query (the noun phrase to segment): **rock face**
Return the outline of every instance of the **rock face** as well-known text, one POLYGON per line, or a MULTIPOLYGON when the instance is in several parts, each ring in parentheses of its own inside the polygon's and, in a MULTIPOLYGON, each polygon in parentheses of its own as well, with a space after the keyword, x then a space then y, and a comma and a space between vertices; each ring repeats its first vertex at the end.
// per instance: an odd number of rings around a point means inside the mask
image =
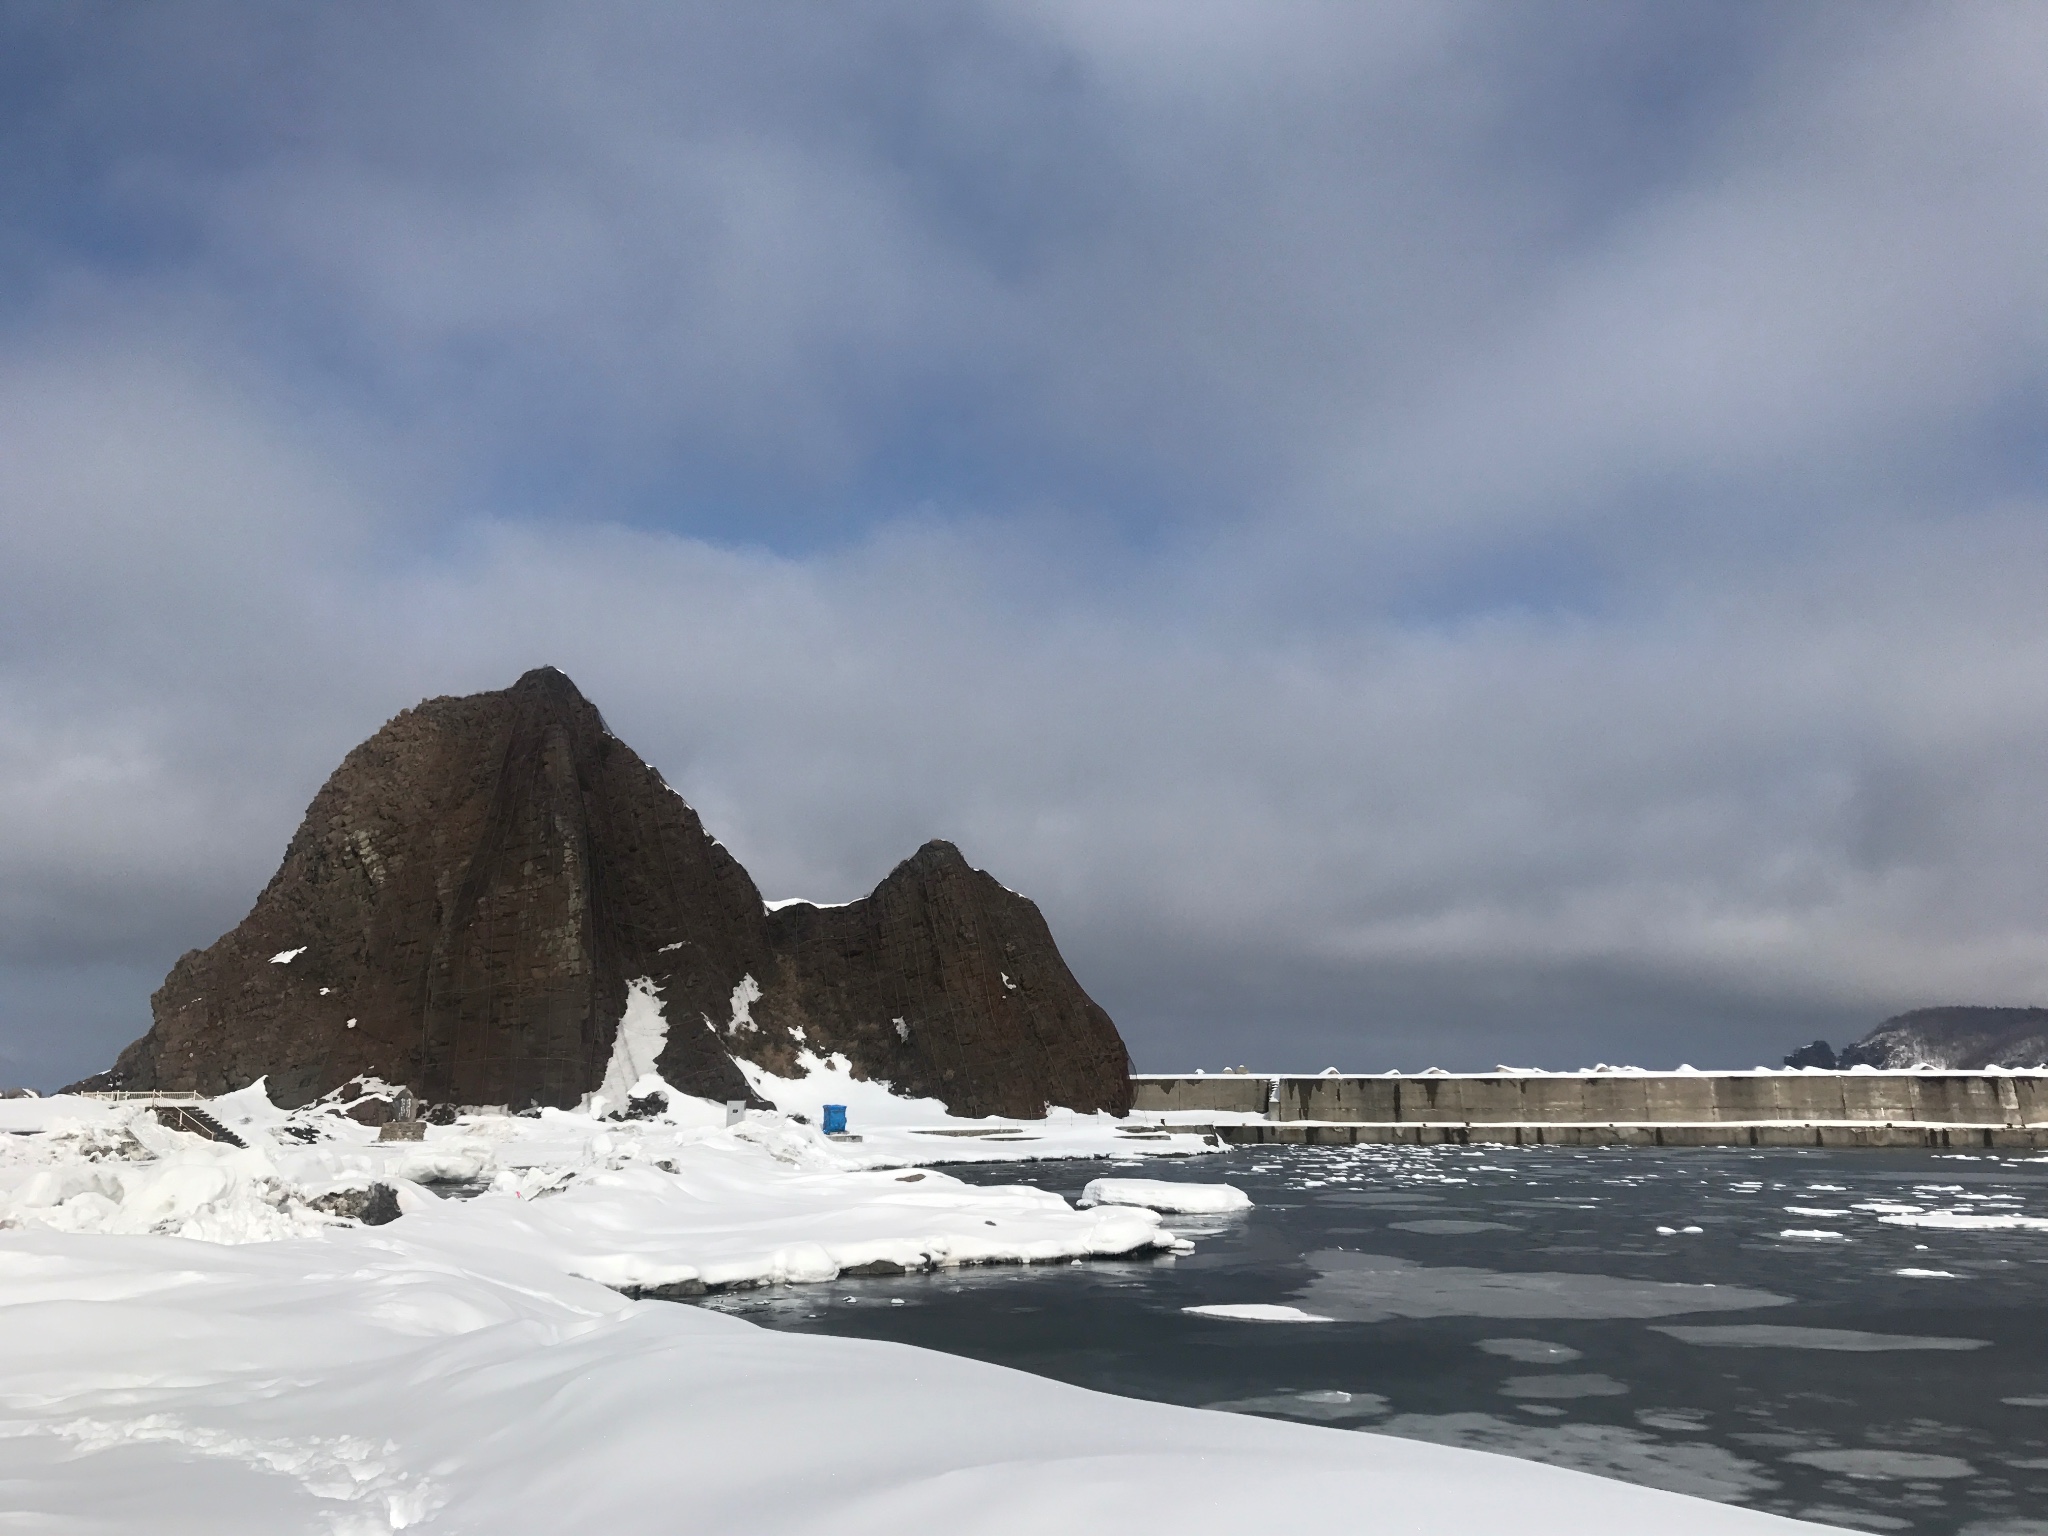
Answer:
POLYGON ((1835 1053, 1821 1040, 1786 1057, 1786 1065, 1850 1068, 1861 1064, 1883 1069, 1902 1069, 1921 1065, 1969 1071, 1989 1067, 2048 1067, 2048 1009, 2032 1007, 1990 1007, 1952 1006, 1915 1010, 1887 1019, 1865 1037, 1835 1053))
POLYGON ((210 948, 183 956, 152 1000, 153 1028, 87 1087, 228 1091, 264 1075, 278 1103, 302 1104, 364 1074, 407 1084, 427 1102, 567 1106, 604 1083, 633 988, 643 994, 632 1043, 678 1089, 716 1099, 752 1097, 733 1057, 798 1076, 806 1053, 845 1052, 856 1073, 945 1101, 957 1114, 1040 1114, 1048 1103, 1121 1112, 1129 1107, 1128 1055, 1112 1023, 1073 980, 1035 906, 973 869, 949 843, 928 843, 863 900, 832 909, 796 904, 768 913, 750 877, 652 768, 616 737, 563 673, 542 668, 502 692, 429 700, 397 717, 349 755, 316 796, 278 871, 241 924, 210 948))

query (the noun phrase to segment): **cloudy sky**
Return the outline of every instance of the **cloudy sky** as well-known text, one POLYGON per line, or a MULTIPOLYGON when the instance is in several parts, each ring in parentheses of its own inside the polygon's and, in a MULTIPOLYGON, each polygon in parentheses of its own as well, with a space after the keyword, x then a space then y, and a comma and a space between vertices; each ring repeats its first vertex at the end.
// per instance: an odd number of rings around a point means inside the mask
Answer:
POLYGON ((46 1087, 101 1066, 148 1022, 147 997, 173 959, 236 923, 340 754, 405 705, 561 665, 777 896, 850 899, 931 835, 1040 900, 1074 968, 1151 1069, 1753 1063, 1923 1003, 2048 1001, 2048 12, 2036 5, 1000 1, 935 5, 49 3, 0 12, 0 1078, 46 1087))

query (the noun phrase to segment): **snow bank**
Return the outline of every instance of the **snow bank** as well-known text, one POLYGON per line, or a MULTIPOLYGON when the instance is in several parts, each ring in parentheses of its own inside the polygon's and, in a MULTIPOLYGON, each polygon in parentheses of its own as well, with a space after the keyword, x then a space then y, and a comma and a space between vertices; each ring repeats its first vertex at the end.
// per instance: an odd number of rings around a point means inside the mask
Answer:
POLYGON ((940 1100, 897 1095, 886 1081, 854 1078, 848 1058, 838 1052, 824 1057, 806 1049, 798 1054, 800 1076, 783 1079, 745 1060, 734 1059, 756 1093, 783 1113, 821 1124, 825 1104, 845 1105, 854 1142, 834 1144, 847 1166, 886 1167, 948 1162, 985 1162, 1075 1158, 1187 1156, 1224 1151, 1219 1140, 1204 1133, 1223 1116, 1202 1115, 1186 1128, 1160 1124, 1158 1116, 1120 1118, 1049 1106, 1042 1120, 954 1117, 940 1100))
POLYGON ((780 1078, 741 1058, 734 1060, 757 1094, 784 1113, 800 1113, 817 1123, 822 1117, 822 1107, 828 1103, 844 1105, 849 1109, 849 1127, 857 1132, 870 1128, 947 1124, 954 1119, 943 1102, 935 1099, 920 1099, 894 1094, 886 1081, 853 1078, 849 1059, 838 1052, 824 1058, 806 1049, 797 1058, 804 1074, 794 1078, 780 1078))
POLYGON ((0 1100, 0 1134, 48 1132, 63 1126, 85 1127, 117 1124, 126 1117, 109 1102, 62 1095, 54 1096, 0 1100))
POLYGON ((1106 1206, 1140 1207, 1168 1214, 1218 1214, 1247 1210, 1253 1203, 1246 1193, 1228 1184, 1190 1183, 1133 1179, 1105 1178, 1089 1181, 1077 1203, 1083 1207, 1106 1206))
MULTIPOLYGON (((410 1235, 502 1262, 539 1265, 635 1293, 686 1294, 739 1285, 830 1281, 843 1272, 886 1273, 999 1263, 1037 1263, 1187 1250, 1152 1210, 1123 1207, 1077 1211, 1056 1195, 1028 1187, 980 1187, 910 1163, 955 1155, 964 1145, 986 1158, 1030 1156, 1029 1122, 967 1122, 968 1138, 901 1132, 899 1150, 836 1143, 785 1115, 754 1112, 728 1128, 723 1107, 692 1099, 642 1073, 630 1096, 669 1107, 651 1119, 604 1119, 605 1093, 588 1110, 466 1116, 416 1142, 383 1143, 344 1111, 389 1094, 384 1084, 363 1085, 361 1098, 284 1112, 257 1085, 204 1106, 248 1144, 241 1149, 164 1127, 146 1104, 36 1100, 38 1130, 0 1138, 0 1226, 107 1235, 161 1235, 224 1243, 270 1242, 316 1234, 348 1221, 339 1192, 391 1186, 410 1235), (442 1198, 451 1182, 474 1199, 442 1198)), ((630 1052, 653 1043, 660 1015, 650 1004, 645 1030, 614 1064, 620 1079, 637 1065, 630 1052)), ((1065 1140, 1114 1142, 1117 1132, 1070 1116, 1065 1140)))
POLYGON ((387 1229, 333 1228, 309 1237, 241 1247, 42 1231, 0 1233, 0 1466, 11 1520, 24 1531, 147 1530, 154 1536, 495 1532, 495 1536, 552 1536, 566 1529, 649 1536, 678 1530, 867 1533, 1249 1528, 1271 1522, 1276 1488, 1296 1523, 1352 1524, 1362 1504, 1393 1528, 1486 1527, 1509 1517, 1526 1536, 1573 1536, 1591 1526, 1694 1536, 1766 1536, 1816 1530, 1775 1517, 1508 1458, 1373 1435, 1124 1399, 902 1345, 771 1332, 706 1310, 627 1299, 515 1256, 402 1237, 410 1218, 387 1229))
MULTIPOLYGON (((751 1112, 735 1124, 641 1069, 661 1023, 650 1010, 615 1058, 613 1075, 653 1118, 610 1120, 603 1092, 585 1110, 469 1115, 414 1142, 384 1143, 355 1119, 394 1091, 374 1082, 324 1104, 286 1112, 255 1087, 202 1106, 247 1144, 240 1148, 165 1127, 145 1103, 57 1098, 0 1105, 0 1393, 0 1480, 13 1524, 34 1531, 147 1530, 154 1536, 599 1531, 615 1536, 691 1529, 1022 1532, 1178 1524, 1194 1530, 1270 1519, 1272 1488, 1284 1485, 1292 1518, 1333 1521, 1369 1503, 1397 1525, 1514 1519, 1536 1536, 1576 1534, 1588 1521, 1695 1536, 1801 1529, 1760 1514, 1468 1451, 1122 1399, 904 1346, 770 1332, 728 1316, 629 1296, 918 1269, 1186 1250, 1152 1207, 1241 1209, 1229 1186, 1115 1180, 1153 1198, 1077 1209, 1035 1188, 971 1186, 919 1161, 1203 1151, 1202 1139, 1081 1115, 971 1123, 858 1096, 829 1061, 808 1091, 870 1111, 865 1143, 836 1143, 785 1113, 751 1112), (382 1184, 400 1219, 366 1228, 332 1197, 382 1184)), ((1192 1309, 1230 1322, 1325 1322, 1300 1307, 1243 1303, 1192 1309)))
POLYGON ((693 1294, 712 1287, 831 1281, 842 1273, 894 1273, 990 1263, 1036 1263, 1161 1252, 1187 1247, 1149 1211, 1076 1212, 1056 1195, 1028 1187, 978 1188, 936 1171, 840 1171, 776 1158, 803 1143, 778 1136, 765 1144, 743 1132, 676 1145, 658 1162, 637 1158, 617 1169, 590 1174, 556 1189, 557 1173, 501 1173, 489 1192, 469 1202, 436 1202, 407 1212, 413 1228, 423 1239, 549 1258, 567 1272, 635 1293, 693 1294))

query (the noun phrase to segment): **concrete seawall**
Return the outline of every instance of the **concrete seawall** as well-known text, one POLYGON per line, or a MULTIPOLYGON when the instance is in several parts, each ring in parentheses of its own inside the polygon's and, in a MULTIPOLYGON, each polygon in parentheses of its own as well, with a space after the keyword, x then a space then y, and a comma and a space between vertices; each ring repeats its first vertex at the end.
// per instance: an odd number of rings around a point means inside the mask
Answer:
POLYGON ((1755 1072, 1456 1074, 1292 1077, 1239 1074, 1134 1077, 1134 1113, 1216 1114, 1218 1134, 1239 1142, 1472 1142, 1559 1145, 1756 1145, 2048 1147, 2048 1072, 1755 1072), (1224 1123, 1223 1117, 1259 1117, 1241 1124, 1224 1123))

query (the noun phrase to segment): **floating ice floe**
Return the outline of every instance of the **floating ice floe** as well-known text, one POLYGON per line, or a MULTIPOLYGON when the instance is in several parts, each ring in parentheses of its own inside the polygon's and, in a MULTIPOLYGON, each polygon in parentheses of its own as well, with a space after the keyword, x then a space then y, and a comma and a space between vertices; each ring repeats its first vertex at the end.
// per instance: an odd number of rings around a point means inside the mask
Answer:
POLYGON ((1402 1258, 1325 1249, 1306 1256, 1316 1273, 1301 1298, 1305 1305, 1337 1319, 1362 1322, 1464 1316, 1510 1319, 1647 1318, 1786 1305, 1791 1298, 1748 1287, 1639 1280, 1593 1274, 1497 1271, 1472 1267, 1423 1266, 1402 1258))
POLYGON ((1756 1348, 1791 1348, 1858 1353, 1901 1351, 1972 1351, 1988 1346, 1989 1341, 1977 1339, 1883 1334, 1865 1331, 1788 1325, 1745 1324, 1737 1325, 1658 1325, 1652 1330, 1696 1346, 1756 1348))
POLYGON ((1187 1314, 1225 1320, 1270 1323, 1324 1323, 1336 1320, 1285 1304, 1248 1303, 1244 1304, 1212 1304, 1189 1306, 1182 1309, 1187 1314))
POLYGON ((1523 1338, 1490 1338, 1477 1341, 1476 1347, 1487 1353, 1503 1357, 1527 1364, 1561 1364, 1581 1359, 1582 1352, 1572 1347, 1548 1341, 1523 1338))
POLYGON ((1223 1214, 1247 1209, 1253 1204, 1249 1196, 1234 1186, 1218 1183, 1194 1183, 1133 1179, 1106 1178, 1089 1181, 1076 1204, 1084 1208, 1103 1206, 1139 1207, 1166 1214, 1223 1214))
POLYGON ((1913 1481, 1961 1478, 1975 1476, 1975 1468, 1964 1459, 1944 1455, 1885 1449, 1828 1449, 1793 1452, 1785 1460, 1851 1478, 1913 1481))
MULTIPOLYGON (((1444 1414, 1401 1414, 1374 1424, 1375 1431, 1388 1435, 1522 1458, 1611 1479, 1626 1479, 1693 1496, 1683 1503, 1701 1505, 1707 1500, 1745 1500, 1773 1489, 1777 1482, 1762 1467, 1715 1445, 1670 1443, 1626 1426, 1579 1422, 1542 1428, 1484 1413, 1464 1412, 1444 1414)), ((1780 1531, 1815 1536, 1812 1526, 1788 1522, 1780 1531)), ((1519 1532, 1532 1524, 1520 1510, 1510 1516, 1519 1532)), ((1521 1404, 1522 1412, 1542 1408, 1555 1415, 1563 1411, 1540 1404, 1521 1404)), ((1535 1528, 1548 1529, 1539 1516, 1535 1528)))
POLYGON ((2009 1212, 1927 1211, 1901 1210, 1878 1216, 1882 1224, 1934 1229, 1959 1230, 2025 1230, 2048 1231, 2048 1218, 2034 1217, 2009 1212))
POLYGON ((1498 1389, 1503 1396, 1530 1399, 1574 1399, 1592 1397, 1626 1395, 1630 1390, 1627 1385, 1604 1374, 1590 1373, 1511 1377, 1498 1389))

